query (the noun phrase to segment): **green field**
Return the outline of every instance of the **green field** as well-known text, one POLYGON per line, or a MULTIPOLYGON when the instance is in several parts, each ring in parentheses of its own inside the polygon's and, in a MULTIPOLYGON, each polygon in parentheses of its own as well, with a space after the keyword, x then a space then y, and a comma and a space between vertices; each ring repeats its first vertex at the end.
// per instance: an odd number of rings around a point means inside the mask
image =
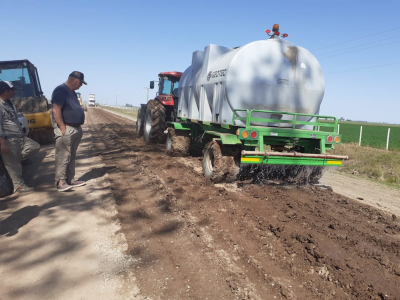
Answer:
POLYGON ((340 133, 342 137, 342 143, 357 143, 358 145, 360 134, 360 126, 362 126, 362 135, 361 146, 368 146, 376 148, 386 149, 386 145, 388 129, 390 127, 389 150, 400 150, 400 125, 375 124, 369 123, 343 122, 339 122, 340 126, 340 133))
MULTIPOLYGON (((374 123, 351 122, 345 121, 339 122, 340 126, 340 133, 342 137, 342 143, 354 143, 358 144, 360 136, 360 128, 362 125, 362 135, 361 146, 367 146, 382 149, 386 149, 387 136, 388 132, 388 128, 390 128, 389 146, 389 150, 400 150, 400 125, 394 125, 374 123)), ((320 130, 325 131, 331 132, 333 129, 326 127, 321 127, 320 130)))

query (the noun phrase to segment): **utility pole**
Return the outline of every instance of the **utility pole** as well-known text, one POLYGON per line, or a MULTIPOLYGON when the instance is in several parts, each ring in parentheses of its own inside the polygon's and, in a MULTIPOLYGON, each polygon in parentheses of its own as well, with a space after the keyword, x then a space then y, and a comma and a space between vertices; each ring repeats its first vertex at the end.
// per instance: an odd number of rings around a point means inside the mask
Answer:
POLYGON ((145 87, 143 88, 146 89, 147 89, 147 103, 149 100, 149 89, 151 88, 145 87))
POLYGON ((117 99, 118 95, 116 95, 116 106, 118 106, 117 103, 117 99))
POLYGON ((107 99, 109 98, 106 98, 106 106, 107 104, 107 99))

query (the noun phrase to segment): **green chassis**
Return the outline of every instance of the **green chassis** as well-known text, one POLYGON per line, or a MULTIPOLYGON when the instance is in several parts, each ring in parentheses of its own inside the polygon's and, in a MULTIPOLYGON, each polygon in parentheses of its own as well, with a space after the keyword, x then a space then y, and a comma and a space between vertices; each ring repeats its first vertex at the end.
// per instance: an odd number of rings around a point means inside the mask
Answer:
POLYGON ((333 149, 334 144, 340 144, 341 137, 338 133, 338 120, 334 117, 306 114, 281 112, 262 110, 255 110, 239 109, 234 111, 231 124, 223 124, 180 118, 175 122, 168 122, 168 127, 174 127, 177 135, 190 133, 192 147, 203 149, 206 143, 212 140, 220 141, 222 145, 240 150, 240 164, 262 164, 285 165, 328 166, 341 166, 345 156, 327 155, 325 149, 333 149), (253 113, 284 116, 288 120, 252 117, 253 113), (313 121, 299 121, 298 117, 306 117, 313 121), (284 123, 290 123, 289 127, 276 127, 284 123), (309 130, 299 128, 308 124, 309 130), (248 132, 248 137, 243 137, 244 130, 248 132), (272 122, 276 126, 267 126, 272 122), (239 122, 246 125, 236 125, 239 122), (255 123, 260 125, 250 125, 255 123), (270 149, 280 149, 275 151, 270 149), (252 132, 254 137, 250 136, 252 132))

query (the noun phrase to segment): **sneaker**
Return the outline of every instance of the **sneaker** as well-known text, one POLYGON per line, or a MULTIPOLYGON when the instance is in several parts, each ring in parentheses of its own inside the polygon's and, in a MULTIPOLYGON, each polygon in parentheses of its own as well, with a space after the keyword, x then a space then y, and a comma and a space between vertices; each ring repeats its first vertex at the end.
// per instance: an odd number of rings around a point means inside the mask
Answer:
POLYGON ((68 183, 64 183, 60 186, 57 186, 57 191, 63 192, 68 190, 72 188, 72 186, 67 184, 68 183))
POLYGON ((15 192, 22 193, 26 193, 33 192, 34 190, 34 188, 32 187, 30 187, 26 185, 20 185, 16 190, 15 192))
POLYGON ((76 187, 82 186, 86 184, 86 182, 84 181, 74 181, 70 183, 71 186, 76 187))

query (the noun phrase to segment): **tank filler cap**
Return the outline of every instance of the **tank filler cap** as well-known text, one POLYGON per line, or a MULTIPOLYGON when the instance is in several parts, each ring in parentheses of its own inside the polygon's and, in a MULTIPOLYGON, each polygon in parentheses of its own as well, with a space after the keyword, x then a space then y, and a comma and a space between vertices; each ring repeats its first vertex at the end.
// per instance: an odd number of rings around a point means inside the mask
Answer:
POLYGON ((274 36, 279 36, 283 38, 289 37, 287 36, 289 35, 285 33, 281 35, 279 31, 279 24, 274 24, 273 27, 272 32, 271 34, 271 30, 268 29, 264 31, 272 38, 276 37, 274 36))

